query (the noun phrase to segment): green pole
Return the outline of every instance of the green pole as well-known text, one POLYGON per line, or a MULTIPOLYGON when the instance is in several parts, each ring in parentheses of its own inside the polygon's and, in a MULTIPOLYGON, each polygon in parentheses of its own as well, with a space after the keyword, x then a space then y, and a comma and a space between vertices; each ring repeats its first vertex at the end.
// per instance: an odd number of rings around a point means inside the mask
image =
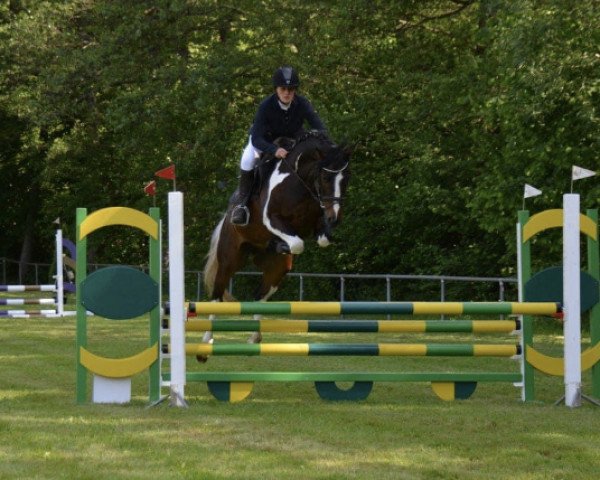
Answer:
MULTIPOLYGON (((594 239, 588 236, 587 239, 587 255, 588 273, 597 280, 600 281, 600 258, 598 238, 594 239)), ((600 341, 600 303, 598 303, 590 310, 590 346, 592 347, 600 341)), ((596 363, 592 368, 592 396, 600 399, 600 363, 596 363)), ((597 229, 598 221, 598 209, 588 209, 586 213, 588 217, 592 219, 597 229)))
MULTIPOLYGON (((533 317, 526 314, 523 318, 522 332, 523 338, 523 371, 524 393, 524 401, 534 401, 534 375, 535 371, 532 365, 529 364, 527 357, 527 346, 533 346, 533 317)), ((524 243, 520 235, 521 261, 520 267, 521 271, 522 293, 524 297, 524 290, 526 284, 531 277, 531 243, 529 240, 524 243)), ((529 211, 525 210, 518 211, 518 223, 522 234, 525 225, 529 219, 529 211)), ((520 301, 525 301, 523 297, 520 301)))
POLYGON ((81 284, 85 280, 87 273, 87 238, 80 239, 80 226, 87 215, 87 209, 83 208, 77 208, 76 213, 76 304, 77 315, 76 336, 76 400, 78 404, 82 404, 86 402, 87 398, 87 370, 81 363, 81 357, 80 353, 81 347, 87 347, 87 313, 86 309, 82 304, 82 289, 81 284))
MULTIPOLYGON (((149 346, 157 344, 160 349, 160 319, 162 299, 161 266, 161 250, 162 228, 159 208, 154 207, 149 209, 149 214, 159 225, 157 240, 150 237, 149 254, 149 272, 150 276, 158 285, 158 301, 157 306, 150 311, 149 326, 149 346)), ((160 353, 159 358, 149 367, 149 399, 151 403, 158 401, 160 397, 160 353)))

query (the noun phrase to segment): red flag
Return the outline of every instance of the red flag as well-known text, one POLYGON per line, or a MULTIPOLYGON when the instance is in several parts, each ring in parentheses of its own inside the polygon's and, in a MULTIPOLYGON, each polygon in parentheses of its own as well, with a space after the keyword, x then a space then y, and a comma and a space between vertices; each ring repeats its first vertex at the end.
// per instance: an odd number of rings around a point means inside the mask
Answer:
POLYGON ((144 187, 144 192, 149 196, 154 196, 156 193, 156 181, 153 180, 146 185, 144 187))
POLYGON ((175 180, 176 177, 175 172, 175 164, 171 164, 170 166, 160 170, 155 173, 155 176, 160 178, 172 180, 175 180))

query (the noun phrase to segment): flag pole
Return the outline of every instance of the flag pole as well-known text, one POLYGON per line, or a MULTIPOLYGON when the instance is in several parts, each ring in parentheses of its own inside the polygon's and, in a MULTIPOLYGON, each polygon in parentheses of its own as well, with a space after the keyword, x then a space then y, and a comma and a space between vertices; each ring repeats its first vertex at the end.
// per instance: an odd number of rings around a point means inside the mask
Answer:
POLYGON ((159 178, 161 178, 174 181, 173 182, 173 191, 176 191, 176 180, 175 165, 176 164, 172 163, 167 167, 162 169, 156 172, 155 171, 155 176, 159 178))
POLYGON ((571 195, 573 192, 573 184, 575 180, 579 180, 585 178, 595 176, 597 172, 574 165, 572 166, 571 185, 571 195))
POLYGON ((526 183, 524 186, 524 188, 522 210, 525 210, 525 200, 528 198, 537 196, 542 194, 542 191, 526 183))
POLYGON ((149 182, 144 186, 144 193, 149 196, 153 197, 153 207, 156 207, 156 182, 153 180, 149 182))

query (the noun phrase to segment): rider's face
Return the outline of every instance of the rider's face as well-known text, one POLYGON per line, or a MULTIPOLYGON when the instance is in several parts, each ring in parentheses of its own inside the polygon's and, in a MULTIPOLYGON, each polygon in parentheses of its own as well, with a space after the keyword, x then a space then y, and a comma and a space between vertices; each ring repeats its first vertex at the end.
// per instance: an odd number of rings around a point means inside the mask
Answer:
POLYGON ((294 98, 295 95, 296 87, 284 87, 280 86, 276 88, 276 92, 278 97, 281 102, 287 105, 287 104, 291 103, 294 98))

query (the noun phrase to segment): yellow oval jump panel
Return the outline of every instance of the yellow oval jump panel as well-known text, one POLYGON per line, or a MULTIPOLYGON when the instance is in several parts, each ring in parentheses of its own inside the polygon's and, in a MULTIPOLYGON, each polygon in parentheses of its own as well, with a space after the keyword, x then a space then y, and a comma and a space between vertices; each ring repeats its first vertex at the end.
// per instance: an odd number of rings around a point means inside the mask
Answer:
POLYGON ((446 401, 450 401, 455 400, 455 382, 432 382, 431 385, 432 389, 437 396, 441 399, 446 401))
MULTIPOLYGON (((524 243, 539 232, 552 228, 558 228, 563 226, 563 209, 549 209, 532 216, 523 227, 523 235, 522 242, 524 243)), ((580 214, 580 230, 594 240, 597 240, 597 227, 594 221, 584 214, 580 214)))
POLYGON ((152 363, 158 359, 158 342, 152 346, 131 357, 121 358, 117 359, 98 356, 81 347, 80 350, 80 361, 83 366, 93 373, 110 378, 123 378, 130 377, 148 368, 152 363))
POLYGON ((102 227, 114 225, 122 225, 129 226, 140 229, 155 239, 158 239, 158 223, 148 215, 138 210, 126 207, 111 207, 98 210, 87 216, 80 226, 80 240, 84 238, 89 234, 102 227))
MULTIPOLYGON (((527 346, 526 349, 527 354, 526 357, 528 363, 538 370, 544 373, 555 376, 564 376, 564 357, 554 357, 546 355, 538 351, 531 346, 527 346)), ((595 345, 595 346, 587 348, 581 355, 581 370, 586 371, 596 364, 600 359, 600 342, 595 345)))
POLYGON ((230 397, 229 401, 232 403, 240 402, 249 396, 252 391, 254 384, 253 382, 231 382, 230 387, 230 397))

